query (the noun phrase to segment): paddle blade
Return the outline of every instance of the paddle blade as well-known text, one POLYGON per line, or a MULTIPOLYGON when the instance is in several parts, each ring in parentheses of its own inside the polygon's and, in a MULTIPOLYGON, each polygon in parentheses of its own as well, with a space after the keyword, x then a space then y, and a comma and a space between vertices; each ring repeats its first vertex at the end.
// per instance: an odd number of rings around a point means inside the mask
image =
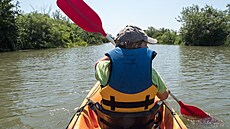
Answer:
POLYGON ((102 26, 102 23, 100 18, 95 11, 90 8, 83 0, 57 0, 57 4, 60 9, 76 24, 83 29, 88 32, 96 32, 100 33, 104 36, 106 36, 106 34, 102 26))
POLYGON ((188 116, 197 117, 201 118, 205 118, 210 117, 209 115, 197 107, 185 104, 182 102, 180 101, 178 102, 181 108, 180 109, 181 114, 188 116))

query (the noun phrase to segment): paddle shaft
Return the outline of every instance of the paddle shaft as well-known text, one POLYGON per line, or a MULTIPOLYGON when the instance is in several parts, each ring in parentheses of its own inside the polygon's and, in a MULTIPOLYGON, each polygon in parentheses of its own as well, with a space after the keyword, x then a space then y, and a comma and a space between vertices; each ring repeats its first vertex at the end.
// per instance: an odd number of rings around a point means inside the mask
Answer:
POLYGON ((116 46, 115 42, 112 37, 108 34, 107 33, 106 38, 115 46, 116 46))
POLYGON ((173 99, 174 97, 174 101, 175 100, 179 103, 180 102, 171 92, 170 90, 169 93, 170 94, 173 99))

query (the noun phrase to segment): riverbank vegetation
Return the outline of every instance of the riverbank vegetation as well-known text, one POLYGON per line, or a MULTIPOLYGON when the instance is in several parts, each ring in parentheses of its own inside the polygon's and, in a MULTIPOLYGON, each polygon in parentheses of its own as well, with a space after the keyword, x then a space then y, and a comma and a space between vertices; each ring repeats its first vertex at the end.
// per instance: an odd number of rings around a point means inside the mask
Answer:
POLYGON ((60 11, 57 10, 50 15, 44 11, 43 13, 37 12, 39 11, 34 11, 30 13, 25 14, 20 10, 19 1, 14 5, 11 0, 1 0, 0 3, 0 51, 11 51, 29 49, 42 49, 49 48, 66 47, 64 48, 72 47, 92 45, 99 44, 104 42, 108 42, 104 37, 98 34, 94 33, 88 33, 83 30, 72 22, 66 17, 61 15, 60 11))
MULTIPOLYGON (((66 17, 61 15, 59 9, 51 14, 37 11, 36 10, 26 14, 21 11, 19 3, 13 4, 12 0, 0 0, 0 51, 11 51, 27 49, 40 49, 62 47, 71 47, 84 46, 105 43, 103 42, 108 42, 104 37, 99 34, 86 32, 80 28, 72 22, 66 17)), ((148 35, 157 39, 160 44, 185 45, 202 45, 209 46, 230 45, 230 27, 229 23, 230 19, 230 5, 226 5, 227 9, 223 11, 215 9, 211 6, 206 5, 204 8, 199 8, 196 4, 191 7, 186 7, 182 9, 181 16, 178 16, 177 21, 181 23, 182 25, 179 32, 172 30, 164 28, 157 29, 151 26, 145 31, 148 35)))
POLYGON ((178 16, 177 21, 181 23, 182 25, 179 31, 179 32, 163 28, 158 30, 152 27, 149 27, 146 31, 147 34, 158 39, 160 44, 181 44, 195 46, 218 46, 223 45, 230 46, 230 5, 229 3, 226 7, 227 9, 223 11, 215 9, 211 6, 207 5, 203 8, 198 7, 200 6, 194 5, 190 7, 186 7, 182 9, 181 16, 178 16))

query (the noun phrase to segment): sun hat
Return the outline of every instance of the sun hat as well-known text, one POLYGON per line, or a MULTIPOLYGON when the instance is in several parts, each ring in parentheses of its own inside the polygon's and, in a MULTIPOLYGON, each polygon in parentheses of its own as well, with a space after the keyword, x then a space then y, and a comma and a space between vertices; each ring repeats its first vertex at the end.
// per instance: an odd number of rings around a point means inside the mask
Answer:
POLYGON ((138 27, 130 25, 128 25, 118 33, 116 39, 115 37, 115 41, 116 45, 122 45, 134 43, 141 41, 144 41, 151 44, 156 44, 157 42, 157 40, 150 37, 141 29, 138 27))

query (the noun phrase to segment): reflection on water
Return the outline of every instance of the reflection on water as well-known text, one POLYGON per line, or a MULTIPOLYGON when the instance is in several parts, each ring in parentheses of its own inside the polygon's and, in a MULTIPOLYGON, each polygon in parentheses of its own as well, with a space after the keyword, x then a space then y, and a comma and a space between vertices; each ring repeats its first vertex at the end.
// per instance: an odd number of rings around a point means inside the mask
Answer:
MULTIPOLYGON (((87 93, 96 81, 94 78, 94 64, 99 58, 103 56, 105 52, 113 48, 112 44, 104 44, 104 45, 66 49, 54 49, 5 53, 0 53, 0 95, 1 99, 0 104, 0 128, 61 128, 65 128, 75 111, 75 107, 80 105, 87 93)), ((223 120, 224 125, 215 125, 211 126, 197 122, 193 122, 183 119, 189 128, 195 127, 202 128, 230 128, 229 120, 230 100, 228 93, 230 88, 230 48, 224 47, 191 47, 163 45, 150 45, 150 48, 155 50, 158 54, 152 64, 162 76, 165 81, 172 92, 185 103, 195 105, 209 113, 216 118, 223 120)), ((169 98, 169 101, 178 113, 180 107, 175 103, 173 99, 169 98)))

